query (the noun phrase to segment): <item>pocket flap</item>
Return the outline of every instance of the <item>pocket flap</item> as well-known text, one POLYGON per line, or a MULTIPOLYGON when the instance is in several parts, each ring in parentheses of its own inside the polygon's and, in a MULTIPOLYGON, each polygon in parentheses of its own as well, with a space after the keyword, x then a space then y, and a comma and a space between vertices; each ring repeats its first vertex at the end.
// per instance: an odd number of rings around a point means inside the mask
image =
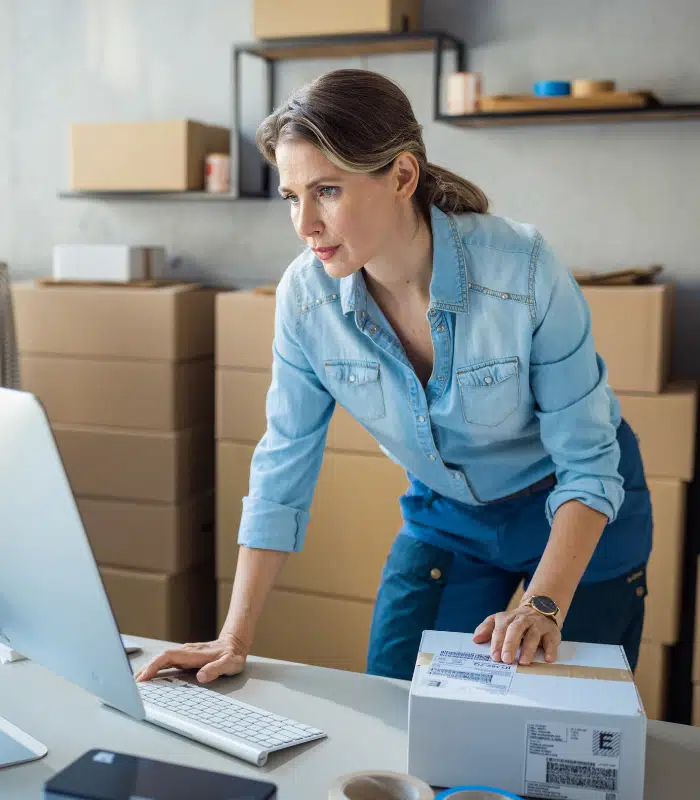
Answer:
POLYGON ((334 360, 325 362, 325 367, 326 375, 330 378, 350 384, 357 385, 362 385, 379 381, 379 364, 376 362, 368 362, 353 360, 334 360))
POLYGON ((465 387, 486 388, 494 386, 516 375, 518 371, 518 357, 484 362, 459 369, 457 373, 457 378, 460 385, 465 387))

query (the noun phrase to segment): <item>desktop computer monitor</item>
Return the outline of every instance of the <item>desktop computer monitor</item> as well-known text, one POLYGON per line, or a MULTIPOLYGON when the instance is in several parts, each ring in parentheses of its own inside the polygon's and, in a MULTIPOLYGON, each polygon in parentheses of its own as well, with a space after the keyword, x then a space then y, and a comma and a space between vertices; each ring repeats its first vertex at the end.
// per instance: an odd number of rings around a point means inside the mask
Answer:
MULTIPOLYGON (((99 697, 104 703, 140 720, 145 718, 144 708, 104 587, 45 412, 36 397, 30 393, 0 388, 0 642, 99 697)), ((46 753, 31 736, 31 731, 22 732, 1 717, 3 711, 0 691, 0 766, 30 760, 46 753)))

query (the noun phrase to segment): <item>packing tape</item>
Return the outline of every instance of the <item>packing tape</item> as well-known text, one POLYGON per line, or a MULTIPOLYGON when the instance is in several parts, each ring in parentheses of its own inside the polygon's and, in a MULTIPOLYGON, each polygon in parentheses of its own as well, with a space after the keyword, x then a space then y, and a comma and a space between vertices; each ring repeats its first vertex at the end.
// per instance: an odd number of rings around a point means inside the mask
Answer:
POLYGON ((435 800, 440 800, 449 798, 449 800, 522 800, 522 798, 511 793, 496 788, 481 786, 462 786, 447 790, 436 796, 435 800))
POLYGON ((429 785, 407 774, 383 771, 349 773, 338 778, 330 788, 328 800, 434 800, 435 794, 429 785))
POLYGON ((533 89, 535 96, 569 96, 571 89, 571 84, 567 81, 545 80, 535 82, 533 89))
POLYGON ((623 682, 633 682, 633 676, 628 669, 583 666, 558 663, 533 662, 529 665, 518 665, 517 670, 520 674, 527 674, 557 677, 564 677, 623 682))
MULTIPOLYGON (((620 668, 595 667, 565 664, 558 662, 551 663, 539 662, 534 662, 529 665, 518 665, 517 670, 520 674, 524 674, 557 677, 564 677, 595 680, 602 680, 620 682, 633 682, 633 676, 629 670, 620 668)), ((425 652, 419 652, 417 657, 416 666, 425 667, 432 665, 434 654, 425 652)))
POLYGON ((597 95, 602 93, 615 91, 616 85, 615 80, 597 80, 577 79, 572 81, 571 86, 571 95, 577 97, 584 97, 593 95, 597 95))

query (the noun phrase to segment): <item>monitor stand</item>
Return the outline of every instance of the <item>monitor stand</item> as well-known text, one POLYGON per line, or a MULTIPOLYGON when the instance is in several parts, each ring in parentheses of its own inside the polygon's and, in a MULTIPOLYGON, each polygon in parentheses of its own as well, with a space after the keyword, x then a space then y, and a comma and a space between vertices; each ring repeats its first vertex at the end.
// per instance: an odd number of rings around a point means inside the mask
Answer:
POLYGON ((37 760, 45 756, 48 752, 48 748, 0 716, 0 768, 12 766, 37 760))

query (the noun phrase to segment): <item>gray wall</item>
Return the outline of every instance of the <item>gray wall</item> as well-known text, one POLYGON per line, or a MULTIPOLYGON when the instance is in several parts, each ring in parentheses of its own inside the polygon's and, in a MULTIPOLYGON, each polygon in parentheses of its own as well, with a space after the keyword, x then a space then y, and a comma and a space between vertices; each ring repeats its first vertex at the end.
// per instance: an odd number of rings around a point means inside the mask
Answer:
MULTIPOLYGON (((9 261, 16 277, 47 275, 54 242, 107 242, 162 243, 181 258, 181 274, 213 283, 238 286, 277 278, 299 249, 282 201, 221 203, 113 202, 58 200, 55 193, 67 184, 67 138, 69 121, 186 117, 228 125, 228 64, 230 44, 252 39, 252 0, 0 0, 0 255, 9 261)), ((431 61, 428 55, 373 57, 343 63, 379 70, 398 80, 414 102, 432 159, 477 181, 492 198, 495 212, 536 224, 570 265, 595 269, 662 262, 680 286, 674 373, 700 376, 700 236, 698 190, 700 182, 700 121, 498 129, 467 131, 430 122, 431 61)), ((700 4, 695 0, 589 0, 585 3, 533 0, 428 0, 424 27, 446 29, 464 37, 470 46, 470 68, 483 72, 486 92, 526 91, 540 77, 615 77, 622 88, 652 87, 665 101, 700 101, 700 4)), ((278 99, 300 83, 341 62, 295 62, 281 67, 278 99)), ((246 102, 247 127, 253 131, 257 107, 246 102)), ((246 96, 253 99, 259 85, 251 78, 246 96)))

